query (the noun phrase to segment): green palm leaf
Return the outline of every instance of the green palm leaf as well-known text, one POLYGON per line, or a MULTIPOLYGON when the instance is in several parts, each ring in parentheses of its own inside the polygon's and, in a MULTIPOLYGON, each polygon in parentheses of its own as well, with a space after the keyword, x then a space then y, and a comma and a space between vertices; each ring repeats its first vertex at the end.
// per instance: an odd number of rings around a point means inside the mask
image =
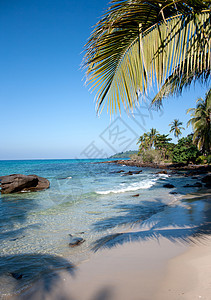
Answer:
POLYGON ((121 111, 121 104, 128 110, 133 110, 140 96, 146 96, 150 89, 156 85, 160 93, 158 99, 155 98, 154 102, 160 102, 164 96, 174 93, 173 87, 177 86, 176 93, 185 86, 175 82, 175 78, 185 78, 191 81, 197 80, 199 76, 206 80, 206 74, 210 73, 210 52, 211 46, 210 37, 211 33, 210 16, 210 1, 173 1, 167 0, 163 1, 119 0, 121 1, 113 0, 110 7, 102 18, 96 25, 94 30, 86 46, 86 52, 84 60, 84 65, 87 69, 87 81, 92 84, 92 89, 97 91, 96 96, 96 102, 98 111, 106 101, 111 113, 118 110, 121 111), (168 84, 172 82, 175 84, 168 84))

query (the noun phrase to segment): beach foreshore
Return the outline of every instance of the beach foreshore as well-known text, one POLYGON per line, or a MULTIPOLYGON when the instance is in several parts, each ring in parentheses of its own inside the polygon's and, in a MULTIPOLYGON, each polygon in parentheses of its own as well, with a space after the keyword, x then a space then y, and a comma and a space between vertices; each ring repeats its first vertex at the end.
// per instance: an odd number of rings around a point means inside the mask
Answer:
MULTIPOLYGON (((68 272, 64 271, 59 272, 59 279, 57 279, 53 286, 46 286, 46 282, 41 279, 29 289, 13 299, 37 299, 94 300, 174 300, 184 299, 186 300, 203 299, 210 300, 211 290, 211 204, 210 190, 206 189, 183 197, 189 201, 184 203, 189 210, 188 202, 194 203, 194 210, 199 208, 203 205, 204 217, 203 224, 198 226, 197 230, 192 234, 187 234, 192 226, 184 225, 174 225, 180 223, 180 215, 179 210, 174 212, 175 224, 169 225, 164 221, 158 228, 154 225, 165 216, 161 214, 156 216, 141 226, 137 224, 115 237, 116 243, 109 243, 101 250, 93 254, 89 260, 84 262, 77 266, 74 275, 70 275, 68 272)), ((164 217, 169 218, 169 213, 164 217)))

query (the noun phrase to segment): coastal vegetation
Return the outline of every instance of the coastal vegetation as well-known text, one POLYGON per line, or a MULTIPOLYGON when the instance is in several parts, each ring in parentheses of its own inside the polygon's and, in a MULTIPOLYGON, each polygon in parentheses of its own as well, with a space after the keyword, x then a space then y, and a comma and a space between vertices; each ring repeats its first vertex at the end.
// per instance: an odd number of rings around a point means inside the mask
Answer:
POLYGON ((168 134, 160 134, 157 130, 153 128, 148 132, 140 136, 137 143, 139 146, 138 159, 143 162, 158 163, 164 162, 171 163, 196 163, 200 164, 211 163, 211 129, 210 125, 211 117, 211 88, 206 94, 205 99, 199 98, 196 102, 196 108, 192 108, 188 109, 187 113, 191 113, 191 117, 187 124, 188 126, 192 124, 193 134, 190 134, 186 137, 179 138, 182 133, 180 129, 183 129, 182 124, 178 119, 174 119, 172 123, 168 124, 171 126, 170 133, 174 131, 174 136, 178 138, 178 141, 176 144, 171 142, 172 140, 168 134))
POLYGON ((210 124, 211 118, 211 89, 209 89, 209 90, 206 94, 205 99, 200 98, 195 102, 197 103, 196 108, 192 108, 188 109, 187 113, 190 113, 191 117, 191 118, 188 123, 188 127, 191 124, 194 131, 193 140, 194 143, 203 154, 208 155, 210 155, 209 154, 211 150, 211 128, 210 124))
POLYGON ((130 155, 137 155, 138 153, 138 151, 134 151, 130 150, 129 151, 125 151, 123 152, 117 153, 109 157, 110 159, 121 158, 128 158, 132 156, 130 155))
POLYGON ((156 1, 128 0, 112 0, 111 5, 101 19, 96 25, 85 47, 84 66, 87 70, 87 81, 92 85, 92 89, 97 91, 96 96, 96 103, 98 112, 107 104, 107 108, 111 113, 121 111, 122 104, 126 110, 133 110, 140 99, 144 99, 148 92, 153 89, 158 91, 151 103, 159 107, 162 103, 162 99, 169 96, 181 94, 184 88, 197 81, 205 84, 210 79, 211 29, 211 2, 202 0, 194 1, 185 0, 181 1, 165 0, 156 1))
POLYGON ((145 138, 149 134, 145 134, 140 137, 138 143, 140 142, 138 155, 135 157, 133 157, 144 163, 183 163, 187 164, 192 163, 211 163, 210 156, 205 156, 201 153, 193 142, 193 134, 191 134, 186 137, 179 139, 177 145, 171 142, 172 139, 168 137, 168 134, 157 134, 155 138, 154 147, 146 146, 145 142, 145 138))
POLYGON ((185 128, 180 125, 184 124, 178 120, 180 119, 174 119, 174 121, 168 125, 171 126, 170 133, 173 132, 175 137, 178 138, 180 138, 178 137, 182 135, 182 134, 181 130, 185 130, 185 128))

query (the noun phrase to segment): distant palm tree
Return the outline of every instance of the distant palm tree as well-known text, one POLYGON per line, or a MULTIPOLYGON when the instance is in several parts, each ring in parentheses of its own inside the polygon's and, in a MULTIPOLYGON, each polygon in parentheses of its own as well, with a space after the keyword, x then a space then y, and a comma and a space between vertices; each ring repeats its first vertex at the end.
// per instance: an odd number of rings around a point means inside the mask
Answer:
POLYGON ((141 96, 145 97, 154 85, 158 88, 158 92, 152 102, 160 106, 163 98, 170 95, 181 94, 183 88, 198 80, 205 82, 209 80, 211 71, 211 22, 210 18, 211 4, 210 0, 176 0, 146 0, 112 0, 110 6, 101 19, 96 25, 85 47, 84 66, 87 70, 87 81, 92 84, 92 89, 97 91, 96 102, 98 111, 103 108, 106 101, 111 113, 121 111, 121 105, 128 110, 133 110, 141 96))
POLYGON ((152 128, 148 134, 149 136, 150 143, 150 147, 151 149, 154 144, 156 140, 157 134, 158 136, 158 131, 156 129, 152 128))
POLYGON ((151 147, 150 144, 150 140, 149 133, 144 133, 143 135, 139 137, 137 144, 141 144, 139 146, 139 153, 143 151, 145 151, 151 147))
POLYGON ((211 120, 211 87, 207 93, 206 92, 205 101, 201 98, 197 99, 196 104, 197 102, 196 108, 191 108, 187 110, 187 113, 191 113, 191 117, 192 117, 188 122, 188 126, 191 124, 193 128, 194 132, 193 139, 193 143, 197 146, 199 150, 206 154, 209 154, 211 150, 211 128, 210 124, 211 120))
POLYGON ((178 120, 180 119, 174 119, 172 123, 169 124, 170 127, 171 125, 170 132, 170 133, 173 132, 175 137, 178 138, 180 138, 178 137, 182 135, 182 134, 181 130, 185 130, 185 128, 180 125, 184 124, 178 120))
POLYGON ((139 146, 139 152, 147 150, 152 148, 156 141, 156 139, 158 135, 158 131, 156 129, 152 128, 150 131, 150 132, 145 133, 141 136, 139 138, 137 144, 141 144, 139 146))

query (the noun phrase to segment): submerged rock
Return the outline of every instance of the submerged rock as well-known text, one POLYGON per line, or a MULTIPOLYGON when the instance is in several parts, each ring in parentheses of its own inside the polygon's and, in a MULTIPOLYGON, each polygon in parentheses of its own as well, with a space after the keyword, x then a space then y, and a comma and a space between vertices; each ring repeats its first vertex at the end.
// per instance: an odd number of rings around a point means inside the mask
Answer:
POLYGON ((187 184, 182 187, 186 187, 184 188, 188 187, 202 187, 203 185, 199 182, 194 183, 196 184, 190 185, 192 184, 187 184))
POLYGON ((205 177, 203 177, 201 181, 204 183, 205 183, 205 187, 210 188, 211 188, 211 174, 206 175, 205 177))
POLYGON ((18 273, 10 273, 11 276, 17 280, 18 280, 22 279, 23 275, 24 274, 18 273))
POLYGON ((163 187, 168 188, 174 188, 175 186, 171 184, 167 183, 168 184, 164 184, 163 187))
POLYGON ((70 239, 69 247, 70 245, 70 247, 74 247, 79 245, 83 243, 85 240, 83 238, 79 237, 74 237, 70 234, 69 233, 70 239))
POLYGON ((168 174, 166 170, 162 170, 164 171, 160 171, 155 174, 168 174))
POLYGON ((139 174, 143 171, 141 170, 137 171, 131 171, 124 173, 124 175, 128 175, 139 174))
POLYGON ((15 193, 22 192, 29 192, 43 190, 49 188, 50 184, 48 180, 42 177, 35 175, 34 175, 12 174, 12 175, 5 176, 1 176, 0 178, 0 182, 1 192, 3 194, 15 193))

